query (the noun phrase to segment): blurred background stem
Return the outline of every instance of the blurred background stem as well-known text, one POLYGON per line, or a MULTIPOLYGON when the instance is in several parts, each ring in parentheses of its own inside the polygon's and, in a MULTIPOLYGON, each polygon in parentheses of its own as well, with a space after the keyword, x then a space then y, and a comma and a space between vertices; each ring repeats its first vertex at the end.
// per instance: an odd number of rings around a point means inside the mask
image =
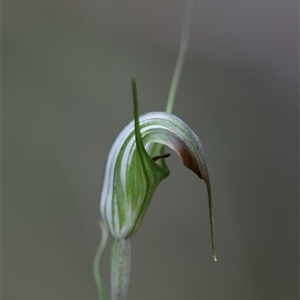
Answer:
POLYGON ((177 89, 185 58, 188 46, 190 29, 191 26, 192 16, 193 0, 187 0, 185 4, 185 12, 182 30, 180 45, 179 51, 174 71, 169 92, 167 104, 166 108, 166 112, 171 113, 173 109, 177 89))

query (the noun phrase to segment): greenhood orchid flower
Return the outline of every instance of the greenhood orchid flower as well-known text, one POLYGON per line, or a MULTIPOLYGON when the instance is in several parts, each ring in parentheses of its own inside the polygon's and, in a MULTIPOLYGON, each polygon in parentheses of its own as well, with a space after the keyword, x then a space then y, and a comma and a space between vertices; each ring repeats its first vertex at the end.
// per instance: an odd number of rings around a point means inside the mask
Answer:
MULTIPOLYGON (((119 133, 112 146, 107 159, 100 202, 100 211, 107 228, 115 239, 112 252, 111 286, 112 294, 112 300, 126 299, 130 270, 130 238, 138 229, 148 207, 154 192, 159 183, 168 176, 170 172, 164 160, 170 154, 163 154, 164 146, 167 146, 176 152, 182 159, 184 165, 195 173, 205 182, 208 195, 212 248, 213 257, 216 261, 216 256, 214 244, 214 233, 212 209, 211 189, 209 177, 201 143, 196 134, 180 119, 171 113, 161 112, 153 112, 145 114, 139 117, 136 87, 135 81, 132 80, 134 107, 134 119, 119 133)), ((103 284, 99 281, 97 286, 101 286, 102 299, 107 299, 103 291, 103 284)), ((102 253, 104 245, 99 251, 102 253)), ((97 280, 101 280, 99 275, 97 280)))
POLYGON ((162 153, 163 147, 150 147, 157 143, 167 146, 176 152, 182 158, 184 165, 198 175, 206 184, 209 202, 212 236, 213 238, 213 225, 210 182, 206 164, 201 143, 197 136, 185 123, 173 114, 162 112, 153 112, 142 115, 139 119, 138 112, 135 85, 133 80, 135 116, 135 120, 129 123, 120 133, 115 140, 109 153, 106 165, 100 204, 100 209, 102 217, 109 229, 112 235, 116 238, 126 239, 133 235, 139 227, 154 192, 157 186, 162 180, 168 176, 170 172, 164 161, 158 165, 157 159, 165 160, 162 153))

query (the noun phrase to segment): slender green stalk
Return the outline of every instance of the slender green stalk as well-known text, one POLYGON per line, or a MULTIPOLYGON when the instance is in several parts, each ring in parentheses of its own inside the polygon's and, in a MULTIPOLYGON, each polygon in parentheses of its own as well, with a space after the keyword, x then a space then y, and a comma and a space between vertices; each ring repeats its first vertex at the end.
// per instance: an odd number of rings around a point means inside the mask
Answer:
POLYGON ((102 237, 98 248, 94 258, 93 267, 94 276, 97 288, 99 300, 108 300, 108 299, 104 285, 103 281, 101 277, 99 268, 100 264, 100 260, 108 239, 108 231, 106 226, 104 222, 100 220, 99 222, 100 230, 101 228, 102 237))
POLYGON ((182 70, 183 65, 187 50, 189 39, 189 35, 192 17, 192 14, 193 0, 187 0, 186 3, 185 13, 183 27, 181 36, 180 47, 173 76, 170 88, 169 93, 166 109, 166 112, 171 113, 173 109, 178 84, 182 70))
POLYGON ((127 295, 128 288, 130 276, 131 258, 131 248, 129 239, 115 239, 112 247, 111 260, 111 300, 125 300, 127 295))

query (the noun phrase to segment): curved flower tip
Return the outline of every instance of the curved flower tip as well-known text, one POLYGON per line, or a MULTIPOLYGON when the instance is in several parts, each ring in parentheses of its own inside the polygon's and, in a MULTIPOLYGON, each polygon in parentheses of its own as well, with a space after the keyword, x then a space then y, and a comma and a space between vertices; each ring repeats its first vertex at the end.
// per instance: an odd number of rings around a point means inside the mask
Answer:
POLYGON ((137 96, 135 83, 133 80, 134 115, 135 119, 126 126, 120 133, 115 140, 108 155, 104 177, 103 186, 100 202, 100 210, 103 218, 113 236, 117 238, 126 238, 132 235, 138 229, 144 215, 154 192, 158 184, 169 175, 169 170, 164 160, 166 156, 162 151, 164 146, 167 146, 176 152, 182 159, 184 165, 198 175, 206 184, 207 189, 209 206, 210 224, 213 258, 216 260, 214 241, 214 231, 212 205, 211 190, 210 182, 202 146, 200 141, 196 134, 180 119, 173 114, 162 112, 152 112, 138 117, 138 109, 137 96))

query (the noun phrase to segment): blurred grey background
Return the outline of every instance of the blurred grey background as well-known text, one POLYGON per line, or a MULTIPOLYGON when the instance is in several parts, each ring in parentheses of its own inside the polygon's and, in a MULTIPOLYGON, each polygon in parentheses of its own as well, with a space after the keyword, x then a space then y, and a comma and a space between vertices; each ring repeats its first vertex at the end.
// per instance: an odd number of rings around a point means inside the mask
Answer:
MULTIPOLYGON (((213 262, 210 248, 208 210, 205 186, 193 173, 183 167, 179 158, 174 153, 167 159, 172 175, 159 186, 140 229, 132 240, 132 273, 128 296, 129 300, 178 299, 252 299, 299 299, 299 225, 298 221, 299 147, 299 1, 264 0, 260 1, 195 1, 188 54, 179 86, 174 112, 198 134, 204 146, 212 183, 218 263, 213 262)), ((184 6, 184 1, 87 1, 79 0, 25 1, 3 1, 3 163, 2 244, 3 248, 2 285, 3 300, 97 299, 92 270, 92 261, 100 239, 98 204, 106 156, 115 136, 132 119, 131 76, 137 80, 141 113, 158 110, 164 110, 178 50, 184 6)), ((109 283, 109 245, 106 250, 101 268, 108 287, 109 283)))

